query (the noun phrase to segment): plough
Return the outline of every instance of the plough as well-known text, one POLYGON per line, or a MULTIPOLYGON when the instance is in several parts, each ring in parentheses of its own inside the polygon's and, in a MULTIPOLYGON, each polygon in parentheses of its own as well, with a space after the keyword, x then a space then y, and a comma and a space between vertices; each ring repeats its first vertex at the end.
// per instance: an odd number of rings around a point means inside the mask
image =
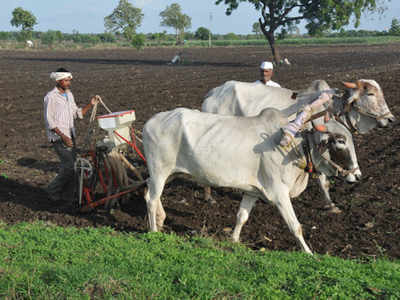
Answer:
POLYGON ((84 149, 76 158, 74 167, 75 171, 75 201, 77 206, 80 211, 85 212, 102 205, 107 207, 111 207, 128 198, 129 194, 136 191, 145 184, 142 175, 132 164, 126 156, 130 147, 135 151, 141 160, 145 163, 145 158, 137 145, 138 138, 132 125, 135 118, 135 111, 131 110, 118 112, 111 112, 104 103, 99 96, 96 96, 109 113, 96 117, 97 105, 93 108, 85 144, 84 149), (108 133, 103 139, 94 143, 92 141, 96 119, 99 126, 108 133))

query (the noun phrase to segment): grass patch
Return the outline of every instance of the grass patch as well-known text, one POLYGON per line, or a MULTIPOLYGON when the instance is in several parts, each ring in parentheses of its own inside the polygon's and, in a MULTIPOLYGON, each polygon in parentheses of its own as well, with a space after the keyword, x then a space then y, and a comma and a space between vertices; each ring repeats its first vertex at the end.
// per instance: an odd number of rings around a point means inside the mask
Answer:
POLYGON ((315 297, 319 298, 348 299, 373 299, 380 296, 389 299, 400 299, 400 266, 398 261, 392 262, 382 259, 365 263, 340 259, 328 256, 310 256, 302 253, 268 252, 254 252, 240 245, 196 237, 186 238, 159 233, 133 234, 118 233, 109 228, 89 229, 64 228, 42 223, 10 225, 0 224, 0 297, 53 299, 66 298, 154 298, 165 299, 212 298, 220 299, 233 298, 306 299, 315 297))

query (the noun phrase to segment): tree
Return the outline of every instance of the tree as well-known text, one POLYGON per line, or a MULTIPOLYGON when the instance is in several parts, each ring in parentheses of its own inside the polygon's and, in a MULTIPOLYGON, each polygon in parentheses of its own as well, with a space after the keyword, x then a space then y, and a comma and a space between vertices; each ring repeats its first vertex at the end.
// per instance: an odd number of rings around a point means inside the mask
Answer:
POLYGON ((56 31, 48 30, 49 31, 45 32, 42 33, 40 38, 42 43, 47 45, 50 47, 52 47, 54 43, 58 40, 59 40, 60 42, 59 37, 56 31))
POLYGON ((391 24, 391 26, 389 30, 389 34, 394 35, 400 35, 400 20, 395 18, 393 18, 391 24))
POLYGON ((120 0, 118 5, 110 15, 104 18, 104 25, 107 31, 113 32, 117 34, 122 33, 126 39, 130 42, 141 41, 143 37, 136 37, 136 29, 141 25, 144 14, 143 14, 141 9, 135 7, 127 0, 120 0))
POLYGON ((197 39, 204 40, 208 40, 211 34, 210 30, 204 27, 200 27, 196 30, 195 34, 195 38, 197 39))
POLYGON ((169 6, 167 6, 165 10, 160 13, 162 19, 161 26, 170 27, 174 28, 176 32, 176 42, 179 43, 183 41, 184 31, 191 27, 191 18, 187 15, 182 13, 180 5, 176 3, 174 3, 169 6))
POLYGON ((37 20, 35 16, 30 12, 20 7, 13 9, 11 22, 11 25, 15 27, 21 27, 21 40, 26 40, 31 38, 33 29, 36 24, 37 24, 37 20))
POLYGON ((384 9, 383 3, 387 0, 304 0, 216 0, 216 5, 223 3, 227 5, 226 14, 229 15, 237 8, 241 2, 248 2, 254 5, 255 9, 261 11, 261 16, 259 20, 260 27, 270 46, 274 60, 277 64, 280 60, 280 56, 278 50, 275 46, 275 33, 278 28, 286 30, 290 25, 299 24, 302 19, 307 23, 306 28, 310 34, 314 34, 328 30, 326 29, 338 30, 344 26, 349 24, 352 17, 354 17, 354 21, 355 27, 358 27, 361 15, 364 12, 376 11, 381 13, 384 9))
POLYGON ((253 23, 252 27, 252 31, 256 36, 258 40, 259 37, 259 35, 260 37, 262 32, 261 29, 260 24, 259 22, 255 22, 256 23, 253 23))
POLYGON ((240 38, 234 33, 229 33, 225 35, 224 38, 226 40, 237 40, 240 38))

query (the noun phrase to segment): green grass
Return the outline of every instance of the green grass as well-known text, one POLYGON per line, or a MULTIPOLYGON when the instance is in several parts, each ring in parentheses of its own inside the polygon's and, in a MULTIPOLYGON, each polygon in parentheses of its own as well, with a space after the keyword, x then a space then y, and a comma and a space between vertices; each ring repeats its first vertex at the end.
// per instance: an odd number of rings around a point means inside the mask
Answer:
POLYGON ((82 229, 58 227, 50 224, 38 223, 32 224, 23 223, 11 226, 0 224, 0 297, 35 299, 117 298, 200 299, 242 299, 310 299, 314 297, 321 299, 373 299, 377 297, 388 299, 400 299, 400 266, 398 261, 392 262, 382 259, 365 263, 318 255, 313 257, 302 253, 268 252, 254 252, 240 245, 197 237, 185 238, 160 233, 132 234, 119 233, 107 228, 96 229, 92 228, 82 229))

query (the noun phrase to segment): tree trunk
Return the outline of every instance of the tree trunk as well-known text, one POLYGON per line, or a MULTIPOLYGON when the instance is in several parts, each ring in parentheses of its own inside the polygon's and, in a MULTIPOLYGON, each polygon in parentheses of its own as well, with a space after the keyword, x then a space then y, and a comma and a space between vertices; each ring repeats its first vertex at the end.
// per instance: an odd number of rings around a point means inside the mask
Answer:
POLYGON ((262 32, 268 41, 270 45, 271 50, 275 64, 278 65, 281 59, 280 56, 278 49, 275 46, 275 41, 274 32, 275 30, 270 27, 268 31, 265 29, 266 24, 262 22, 261 17, 259 20, 260 28, 262 32))
POLYGON ((264 34, 266 37, 269 43, 273 57, 275 63, 277 66, 280 62, 281 58, 278 50, 275 46, 275 40, 274 33, 272 32, 264 32, 264 34))

